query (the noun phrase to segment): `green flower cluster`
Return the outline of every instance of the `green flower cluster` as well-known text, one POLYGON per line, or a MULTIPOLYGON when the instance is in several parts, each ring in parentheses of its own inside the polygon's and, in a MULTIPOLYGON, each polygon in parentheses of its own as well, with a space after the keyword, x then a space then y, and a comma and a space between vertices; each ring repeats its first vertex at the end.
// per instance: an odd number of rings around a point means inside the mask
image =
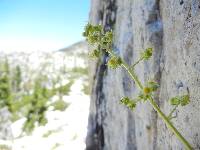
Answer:
POLYGON ((100 42, 99 41, 101 40, 101 35, 103 32, 102 26, 101 25, 93 26, 91 24, 87 24, 85 27, 85 31, 83 32, 83 36, 86 37, 87 41, 91 44, 95 44, 100 42))
POLYGON ((129 109, 134 110, 136 106, 136 101, 132 100, 127 97, 123 97, 120 101, 122 105, 123 104, 129 108, 129 109))
POLYGON ((89 56, 92 58, 99 58, 99 57, 101 54, 100 50, 96 49, 95 49, 89 53, 89 56))
POLYGON ((119 67, 122 63, 122 61, 120 57, 111 57, 108 62, 107 64, 110 68, 115 69, 119 67))
POLYGON ((150 98, 151 94, 157 90, 159 86, 156 82, 152 81, 149 81, 143 89, 144 90, 139 93, 138 97, 137 97, 133 100, 129 100, 131 99, 127 97, 123 97, 120 101, 122 104, 126 105, 129 109, 134 110, 135 106, 136 108, 136 103, 138 102, 142 102, 142 101, 144 102, 148 100, 150 98))
POLYGON ((190 95, 184 95, 182 96, 177 96, 170 99, 170 104, 173 105, 178 106, 179 105, 184 106, 188 104, 189 104, 190 101, 189 96, 190 95))
POLYGON ((101 25, 98 25, 94 26, 88 23, 85 27, 85 31, 83 32, 83 36, 86 37, 86 41, 87 40, 89 44, 93 45, 95 47, 94 50, 92 50, 89 54, 90 57, 95 58, 99 58, 101 56, 102 52, 101 50, 103 50, 107 51, 111 50, 112 47, 113 35, 112 31, 104 32, 104 31, 101 25))
POLYGON ((152 93, 156 91, 159 87, 158 83, 157 83, 154 81, 149 81, 148 83, 147 81, 145 88, 144 86, 143 91, 141 91, 138 97, 138 100, 142 101, 141 100, 145 101, 149 99, 148 98, 152 95, 152 93))
POLYGON ((120 57, 113 56, 110 54, 112 51, 112 47, 113 35, 112 31, 104 32, 102 26, 100 25, 92 26, 91 24, 87 24, 85 28, 85 32, 84 30, 83 35, 84 37, 85 35, 87 42, 95 47, 92 51, 89 52, 89 56, 93 58, 98 58, 102 55, 102 51, 108 52, 108 53, 110 57, 107 63, 108 67, 115 69, 122 65, 122 61, 120 57))
POLYGON ((149 60, 147 59, 151 58, 153 51, 153 49, 152 48, 148 48, 146 49, 145 50, 145 51, 141 53, 141 58, 145 59, 143 60, 149 60))

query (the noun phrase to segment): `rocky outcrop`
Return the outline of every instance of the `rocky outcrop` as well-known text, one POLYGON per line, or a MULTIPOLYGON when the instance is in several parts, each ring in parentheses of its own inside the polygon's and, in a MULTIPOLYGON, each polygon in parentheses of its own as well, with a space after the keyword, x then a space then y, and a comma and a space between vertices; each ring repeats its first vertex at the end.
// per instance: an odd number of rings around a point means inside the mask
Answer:
MULTIPOLYGON (((179 108, 177 112, 177 117, 173 120, 174 124, 188 141, 193 145, 194 149, 200 149, 200 61, 200 1, 196 0, 164 1, 166 0, 92 0, 91 7, 90 18, 91 24, 102 24, 106 30, 111 28, 114 32, 114 50, 130 64, 138 58, 141 51, 148 47, 152 47, 154 51, 153 57, 150 61, 142 63, 137 66, 136 71, 141 81, 145 83, 149 78, 154 79, 160 84, 160 88, 155 95, 155 99, 165 113, 169 112, 171 108, 168 102, 169 98, 180 94, 189 93, 192 102, 187 106, 183 108, 179 108)), ((93 86, 91 100, 90 113, 88 126, 87 147, 88 150, 132 150, 136 149, 141 150, 167 150, 171 149, 176 150, 184 149, 183 145, 176 138, 167 128, 163 122, 157 115, 148 102, 137 105, 136 111, 132 112, 119 104, 119 99, 123 96, 128 96, 133 97, 138 91, 134 84, 123 69, 111 70, 105 64, 108 57, 105 55, 100 62, 92 63, 91 70, 92 74, 93 86)))

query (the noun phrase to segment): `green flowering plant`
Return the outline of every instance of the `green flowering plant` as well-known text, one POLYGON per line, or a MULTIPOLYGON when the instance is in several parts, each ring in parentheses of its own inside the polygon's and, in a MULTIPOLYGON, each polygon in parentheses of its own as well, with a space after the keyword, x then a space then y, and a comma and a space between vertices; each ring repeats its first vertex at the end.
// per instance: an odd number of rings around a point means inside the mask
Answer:
POLYGON ((112 48, 113 44, 113 33, 114 32, 110 31, 105 32, 100 24, 95 26, 88 23, 85 27, 85 32, 84 30, 83 35, 91 46, 95 49, 91 50, 91 51, 89 55, 94 58, 98 58, 100 57, 105 53, 107 53, 109 57, 107 64, 107 66, 111 68, 112 69, 116 69, 121 67, 125 69, 127 71, 131 78, 136 84, 140 90, 140 91, 137 97, 132 99, 128 97, 122 97, 120 101, 121 103, 131 110, 134 110, 137 105, 138 102, 149 102, 167 126, 181 142, 182 142, 186 149, 191 150, 192 150, 192 146, 189 143, 180 133, 174 126, 172 122, 170 121, 175 117, 172 117, 173 113, 174 113, 178 106, 184 106, 188 104, 189 104, 190 100, 189 99, 189 95, 177 96, 174 97, 169 100, 171 105, 175 107, 171 110, 171 111, 168 116, 163 113, 155 101, 153 97, 154 92, 156 92, 159 87, 158 83, 154 81, 149 81, 143 85, 134 70, 136 65, 143 61, 147 61, 148 60, 152 57, 153 53, 153 49, 152 48, 148 48, 143 51, 140 55, 140 57, 136 62, 131 65, 129 65, 120 57, 116 55, 112 48))
POLYGON ((115 69, 119 67, 121 65, 122 61, 120 57, 111 57, 108 62, 107 64, 110 68, 115 69))
POLYGON ((121 98, 120 102, 128 107, 129 109, 134 110, 136 106, 136 101, 132 100, 128 97, 125 97, 121 98))

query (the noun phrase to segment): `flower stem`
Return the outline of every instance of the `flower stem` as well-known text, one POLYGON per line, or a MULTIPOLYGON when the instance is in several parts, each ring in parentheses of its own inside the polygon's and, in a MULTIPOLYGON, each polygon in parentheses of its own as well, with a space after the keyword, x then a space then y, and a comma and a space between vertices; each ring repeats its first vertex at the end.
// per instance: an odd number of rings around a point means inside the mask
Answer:
POLYGON ((173 119, 172 115, 175 111, 177 109, 178 105, 176 105, 169 114, 168 117, 171 121, 172 117, 173 119))
POLYGON ((153 106, 154 110, 156 110, 158 114, 163 120, 167 126, 176 136, 184 145, 187 150, 191 150, 193 149, 191 145, 189 143, 181 134, 173 125, 170 121, 170 119, 161 111, 159 107, 151 96, 150 95, 149 100, 151 105, 153 106))
MULTIPOLYGON (((149 99, 150 104, 152 105, 154 109, 163 120, 167 126, 176 136, 184 145, 187 150, 192 150, 192 148, 188 141, 184 138, 181 134, 173 125, 170 121, 170 119, 164 114, 156 103, 154 99, 150 96, 149 99)), ((123 62, 122 65, 128 72, 131 77, 136 83, 141 90, 143 90, 143 87, 137 76, 132 69, 131 70, 125 62, 123 62)))
POLYGON ((138 78, 133 71, 128 65, 123 62, 122 65, 127 71, 131 77, 133 79, 140 89, 143 89, 143 85, 141 83, 138 78))
MULTIPOLYGON (((187 150, 191 150, 193 149, 191 145, 189 143, 181 134, 174 126, 170 120, 170 118, 169 118, 164 114, 156 103, 154 99, 153 99, 151 95, 149 98, 148 97, 150 103, 154 109, 162 119, 170 130, 174 133, 176 137, 180 140, 187 150)), ((130 66, 129 68, 129 65, 123 61, 122 62, 122 67, 124 67, 127 71, 131 77, 135 82, 140 89, 143 90, 143 86, 139 79, 138 78, 134 71, 130 66)), ((108 53, 112 56, 116 57, 116 56, 113 52, 109 51, 108 53)))
POLYGON ((132 68, 133 68, 138 64, 145 58, 142 57, 134 63, 131 67, 132 68))

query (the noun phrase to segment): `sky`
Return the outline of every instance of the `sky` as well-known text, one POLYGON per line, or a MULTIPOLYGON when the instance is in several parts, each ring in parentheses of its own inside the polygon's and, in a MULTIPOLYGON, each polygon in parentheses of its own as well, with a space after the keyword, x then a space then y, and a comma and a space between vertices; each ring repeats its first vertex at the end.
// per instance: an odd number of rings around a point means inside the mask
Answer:
POLYGON ((48 51, 57 50, 68 46, 83 39, 82 34, 84 26, 88 22, 89 11, 90 5, 89 7, 90 0, 0 0, 0 51, 48 51))

